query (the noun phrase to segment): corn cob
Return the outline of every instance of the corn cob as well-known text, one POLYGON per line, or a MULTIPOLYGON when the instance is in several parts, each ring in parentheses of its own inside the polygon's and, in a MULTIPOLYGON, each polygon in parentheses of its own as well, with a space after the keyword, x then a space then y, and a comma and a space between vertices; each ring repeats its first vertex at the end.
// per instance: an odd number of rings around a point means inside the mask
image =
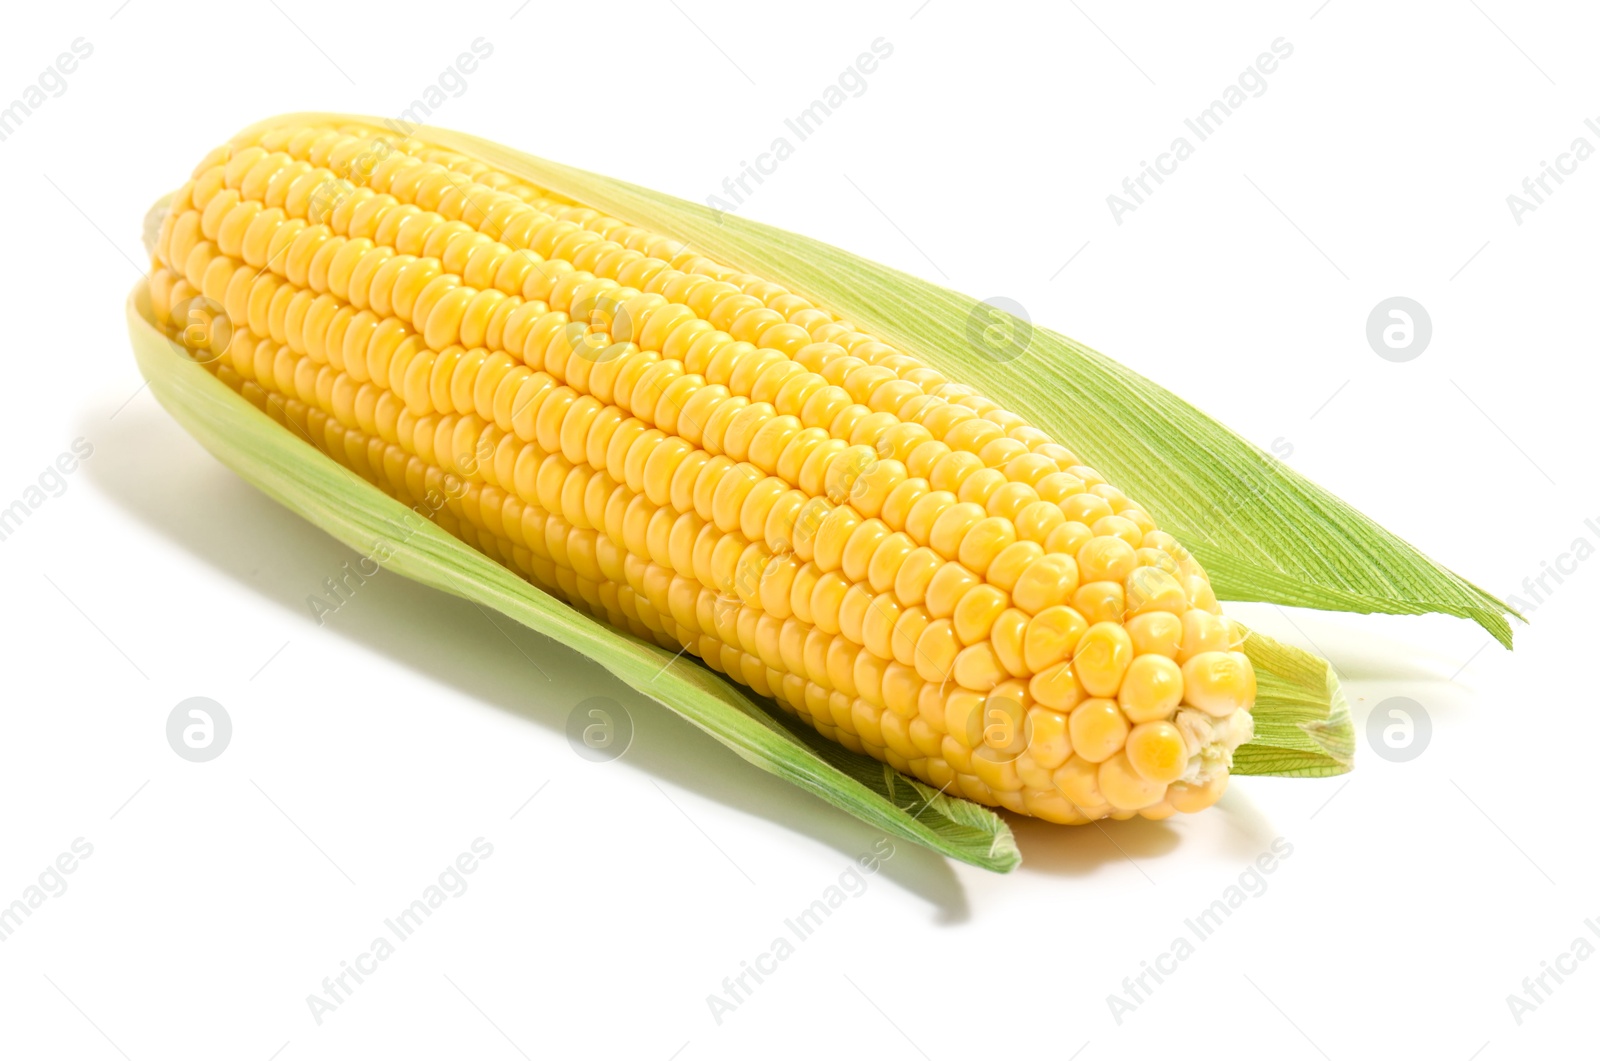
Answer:
POLYGON ((1255 676, 1198 563, 1139 507, 1065 447, 973 391, 781 286, 716 263, 671 239, 604 215, 461 155, 366 126, 280 125, 212 151, 173 198, 155 240, 149 297, 155 317, 181 347, 254 404, 349 469, 572 606, 674 651, 684 650, 797 715, 828 737, 943 790, 1061 823, 1200 811, 1222 795, 1233 750, 1250 738, 1255 676))

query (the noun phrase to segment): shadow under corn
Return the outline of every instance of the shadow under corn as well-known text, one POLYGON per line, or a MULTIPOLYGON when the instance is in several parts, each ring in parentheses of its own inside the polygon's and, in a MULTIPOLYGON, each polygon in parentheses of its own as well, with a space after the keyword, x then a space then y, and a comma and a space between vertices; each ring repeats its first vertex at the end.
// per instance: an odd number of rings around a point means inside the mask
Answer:
MULTIPOLYGON (((1012 829, 1023 857, 1022 872, 1070 878, 1086 878, 1106 869, 1130 866, 1154 885, 1160 874, 1157 861, 1183 844, 1196 842, 1191 825, 1200 821, 1181 814, 1160 822, 1136 817, 1126 821, 1104 820, 1082 826, 1060 827, 1041 820, 1007 813, 1005 817, 1012 829)), ((1213 852, 1248 860, 1268 846, 1281 832, 1241 787, 1235 784, 1206 815, 1210 826, 1226 820, 1229 829, 1208 828, 1205 842, 1213 852)))
MULTIPOLYGON (((633 719, 634 739, 621 763, 820 841, 848 860, 870 851, 880 832, 743 761, 718 741, 636 691, 580 653, 471 602, 386 572, 367 580, 357 597, 327 618, 322 629, 386 655, 390 660, 554 732, 564 734, 569 707, 590 696, 606 695, 625 707, 633 719)), ((97 442, 95 460, 83 466, 94 487, 133 517, 223 574, 309 624, 306 598, 358 554, 259 492, 202 452, 149 396, 141 396, 110 419, 110 407, 89 413, 97 442)), ((895 857, 881 864, 880 874, 933 905, 939 923, 960 923, 970 916, 965 890, 947 858, 914 844, 897 840, 895 857)))

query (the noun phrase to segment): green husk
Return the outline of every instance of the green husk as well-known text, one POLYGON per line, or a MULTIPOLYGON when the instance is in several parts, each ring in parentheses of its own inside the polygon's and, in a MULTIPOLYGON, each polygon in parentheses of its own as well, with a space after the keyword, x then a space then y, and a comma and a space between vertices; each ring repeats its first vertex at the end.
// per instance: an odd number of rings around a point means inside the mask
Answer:
POLYGON ((1355 738, 1347 703, 1330 665, 1319 657, 1250 630, 1243 647, 1256 672, 1258 683, 1257 708, 1252 711, 1255 727, 1254 738, 1234 752, 1233 774, 1305 777, 1324 777, 1346 772, 1352 767, 1355 738))
MULTIPOLYGON (((1073 448, 1136 498, 1205 564, 1220 597, 1327 609, 1405 614, 1440 612, 1471 619, 1509 646, 1506 607, 1156 384, 1064 337, 1036 325, 1020 360, 998 364, 966 341, 968 326, 981 303, 810 239, 448 130, 422 128, 411 135, 468 154, 571 199, 686 241, 713 258, 779 282, 851 319, 1011 408, 1073 448)), ((582 650, 636 689, 689 720, 750 761, 885 831, 986 869, 1007 872, 1021 861, 1009 828, 993 811, 935 790, 829 741, 767 701, 687 657, 682 659, 576 612, 408 510, 292 434, 182 355, 148 319, 148 301, 137 288, 127 308, 136 354, 156 396, 188 430, 240 476, 352 547, 370 553, 381 542, 389 549, 388 568, 477 603, 582 650)), ((1234 773, 1313 777, 1346 772, 1352 766, 1354 737, 1347 705, 1327 662, 1252 631, 1243 646, 1257 669, 1256 737, 1235 754, 1234 773)), ((378 119, 332 114, 298 114, 269 119, 247 133, 295 120, 382 125, 378 119)))

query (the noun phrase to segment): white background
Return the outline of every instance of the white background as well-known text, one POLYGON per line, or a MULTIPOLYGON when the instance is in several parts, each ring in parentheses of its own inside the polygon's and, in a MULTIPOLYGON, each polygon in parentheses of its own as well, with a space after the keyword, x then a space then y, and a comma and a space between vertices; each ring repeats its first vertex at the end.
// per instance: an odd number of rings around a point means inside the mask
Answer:
POLYGON ((94 53, 0 148, 8 334, 0 506, 11 503, 79 436, 94 455, 0 547, 5 657, 0 904, 16 899, 79 836, 94 852, 0 949, 0 1053, 12 1058, 564 1057, 1353 1057, 1504 1058, 1590 1054, 1600 961, 1587 961, 1518 1025, 1505 1000, 1596 918, 1594 606, 1600 563, 1580 563, 1505 651, 1463 620, 1344 616, 1230 605, 1245 622, 1333 659, 1362 733, 1358 770, 1332 780, 1238 779, 1218 809, 1194 818, 1070 829, 1015 822, 1025 864, 1002 878, 906 845, 738 1009, 716 1023, 705 1000, 880 838, 870 829, 755 769, 563 647, 385 573, 320 627, 304 602, 351 554, 218 466, 141 388, 122 322, 146 208, 239 126, 303 108, 397 115, 480 35, 495 49, 437 123, 703 201, 880 36, 894 54, 740 209, 982 297, 995 295, 1160 380, 1468 577, 1505 595, 1583 538, 1600 545, 1592 439, 1600 160, 1584 164, 1519 226, 1505 200, 1599 116, 1592 11, 1491 0, 1202 5, 890 4, 386 4, 383 16, 312 0, 18 6, 0 40, 0 100, 12 99, 79 36, 94 53), (1295 50, 1218 133, 1119 226, 1105 200, 1280 36, 1295 50), (305 1002, 479 836, 494 852, 434 916, 319 1026, 305 1002), (1106 1003, 1280 837, 1293 847, 1267 883, 1120 1025, 1106 1003), (1394 294, 1418 299, 1433 318, 1432 344, 1407 364, 1380 360, 1364 338, 1368 312, 1394 294), (608 765, 579 759, 563 735, 574 704, 610 696, 634 719, 633 748, 608 765), (221 758, 195 765, 167 746, 167 714, 190 695, 223 703, 235 730, 221 758), (1373 755, 1364 727, 1376 704, 1399 695, 1423 705, 1432 739, 1409 763, 1373 755))

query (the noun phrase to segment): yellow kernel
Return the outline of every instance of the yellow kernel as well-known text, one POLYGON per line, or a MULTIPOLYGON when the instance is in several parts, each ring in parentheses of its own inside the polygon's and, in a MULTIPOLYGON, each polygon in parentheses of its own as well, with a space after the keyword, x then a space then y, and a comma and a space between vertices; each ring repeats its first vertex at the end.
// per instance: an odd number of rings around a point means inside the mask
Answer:
MULTIPOLYGON (((856 698, 860 693, 854 684, 855 660, 860 653, 860 649, 841 637, 832 637, 826 655, 826 673, 831 684, 848 698, 856 698)), ((881 734, 874 742, 881 746, 881 734)))
POLYGON ((996 587, 987 583, 975 585, 966 591, 955 606, 952 617, 957 638, 964 644, 969 646, 988 639, 995 621, 1009 606, 1009 597, 996 587))
POLYGON ((938 568, 929 582, 925 594, 925 606, 934 618, 948 618, 953 616, 959 604, 970 590, 979 584, 979 579, 958 563, 948 561, 938 568))
POLYGON ((879 519, 867 519, 856 526, 845 544, 840 560, 841 569, 852 582, 862 582, 867 579, 872 558, 877 548, 889 535, 888 528, 879 519))
POLYGON ((1025 541, 1014 541, 996 554, 985 572, 986 581, 1011 594, 1023 572, 1035 561, 1045 555, 1043 549, 1036 543, 1025 541))
POLYGON ((1058 506, 1042 500, 1036 500, 1024 506, 1015 516, 1016 533, 1021 537, 1042 544, 1047 544, 1055 530, 1065 525, 1066 521, 1058 506))
POLYGON ((1014 760, 1027 749, 1029 742, 1029 725, 1025 686, 1013 679, 995 685, 985 697, 982 714, 983 730, 981 736, 983 745, 1007 761, 1014 760))
POLYGON ((1059 470, 1059 464, 1044 449, 1052 444, 1045 442, 1043 447, 1035 443, 1034 455, 1050 461, 1055 470, 1036 481, 1033 485, 1041 498, 1058 504, 1073 495, 1084 492, 1085 488, 1084 483, 1076 477, 1059 470))
POLYGON ((1183 553, 1182 547, 1173 536, 1166 532, 1158 530, 1151 530, 1146 532, 1141 542, 1141 547, 1154 549, 1164 552, 1175 559, 1179 558, 1183 553))
POLYGON ((1099 790, 1107 803, 1117 810, 1134 811, 1151 806, 1161 801, 1166 794, 1167 784, 1145 779, 1133 768, 1126 753, 1120 752, 1100 764, 1098 775, 1099 790))
POLYGON ((933 620, 928 622, 915 642, 914 657, 910 662, 925 681, 941 683, 949 679, 958 655, 961 649, 949 620, 933 620))
POLYGON ((971 763, 973 758, 969 756, 967 760, 967 770, 958 770, 956 777, 957 789, 962 796, 974 802, 1004 806, 1008 804, 1022 805, 1015 793, 999 792, 990 788, 977 777, 971 763))
POLYGON ((1009 546, 1017 540, 1017 530, 1011 521, 996 517, 986 517, 972 526, 961 540, 959 552, 956 557, 964 566, 981 576, 985 575, 993 561, 1009 546))
POLYGON ((1242 652, 1204 652, 1192 657, 1182 666, 1183 702, 1198 708, 1215 717, 1225 717, 1242 708, 1247 709, 1254 705, 1256 693, 1256 681, 1252 664, 1242 652))
POLYGON ((934 444, 939 448, 928 448, 921 458, 921 462, 928 465, 926 475, 932 489, 955 492, 959 490, 966 477, 983 468, 982 460, 975 454, 952 449, 942 441, 934 444))
POLYGON ((1072 751, 1068 729, 1068 716, 1062 712, 1043 707, 1035 706, 1027 712, 1028 754, 1036 764, 1046 770, 1053 770, 1066 762, 1072 751))
POLYGON ((1155 529, 1155 523, 1148 514, 1138 507, 1131 504, 1117 511, 1117 516, 1122 519, 1131 522, 1138 528, 1140 537, 1133 544, 1141 544, 1143 537, 1155 529))
POLYGON ((968 689, 987 691, 1008 677, 990 643, 985 641, 960 650, 956 656, 949 672, 959 685, 968 689))
POLYGON ((920 755, 928 761, 928 777, 933 783, 943 785, 951 779, 951 774, 942 758, 944 735, 940 729, 934 727, 924 715, 920 715, 911 720, 908 727, 909 736, 920 755), (945 772, 942 777, 936 776, 942 768, 945 772))
POLYGON ((1178 780, 1186 772, 1189 756, 1183 737, 1176 726, 1166 721, 1146 721, 1134 726, 1127 739, 1126 750, 1129 762, 1140 777, 1148 781, 1165 785, 1178 780))
POLYGON ((1196 813, 1215 804, 1226 790, 1229 778, 1228 774, 1222 772, 1203 784, 1192 784, 1178 781, 1168 788, 1166 799, 1177 811, 1184 813, 1196 813))
POLYGON ((1024 786, 1014 762, 1015 755, 986 746, 975 751, 971 759, 974 772, 980 782, 987 786, 1005 806, 1003 797, 1008 793, 1020 793, 1024 786))
POLYGON ((1108 581, 1085 583, 1071 597, 1072 606, 1090 623, 1122 623, 1125 613, 1125 591, 1120 583, 1108 581))
POLYGON ((1096 521, 1091 528, 1095 536, 1112 536, 1124 542, 1135 549, 1141 545, 1144 533, 1136 523, 1120 515, 1105 516, 1096 521))
POLYGON ((1052 780, 1057 790, 1086 818, 1090 820, 1104 816, 1110 809, 1099 787, 1099 766, 1075 754, 1053 772, 1052 780))
MULTIPOLYGON (((831 635, 840 633, 839 616, 849 585, 836 571, 822 575, 816 582, 809 603, 809 608, 815 628, 831 635)), ((737 579, 734 586, 738 588, 737 579)))
MULTIPOLYGON (((891 637, 891 642, 894 658, 904 665, 917 667, 919 674, 923 672, 919 665, 917 648, 923 634, 932 621, 922 607, 903 607, 895 621, 891 637)), ((953 650, 949 659, 953 664, 953 650)), ((943 673, 938 680, 943 680, 943 673)))
POLYGON ((1162 800, 1148 807, 1142 808, 1138 811, 1138 816, 1153 821, 1162 821, 1175 815, 1178 810, 1164 797, 1162 800))
POLYGON ((897 460, 882 459, 877 461, 857 478, 848 499, 851 506, 868 518, 881 516, 889 497, 900 484, 907 481, 907 474, 903 464, 897 460))
POLYGON ((1090 762, 1102 762, 1121 750, 1129 733, 1129 723, 1113 700, 1099 698, 1091 698, 1080 703, 1071 713, 1069 720, 1069 732, 1071 745, 1076 755, 1090 762))
MULTIPOLYGON (((964 537, 971 529, 986 518, 983 508, 975 504, 957 503, 946 508, 934 521, 930 530, 928 544, 948 560, 958 558, 964 537)), ((929 498, 939 495, 930 493, 929 498)))
POLYGON ((1033 527, 1039 523, 1039 517, 1024 522, 1020 517, 1027 508, 1038 501, 1037 494, 1025 484, 1005 481, 1004 473, 991 468, 974 474, 963 483, 962 494, 984 495, 984 505, 988 515, 1012 520, 1017 525, 1019 534, 1032 540, 1036 540, 1032 534, 1023 534, 1024 526, 1033 527))
POLYGON ((908 536, 900 532, 893 532, 880 542, 868 565, 867 578, 874 590, 881 593, 891 590, 895 585, 898 574, 906 559, 917 546, 908 536))
MULTIPOLYGON (((800 622, 808 624, 814 622, 810 609, 810 603, 817 584, 823 575, 812 563, 805 563, 796 570, 789 585, 788 608, 800 622)), ((712 588, 721 589, 721 584, 716 578, 714 572, 708 569, 704 574, 700 572, 702 565, 696 563, 696 570, 703 583, 712 588)))
POLYGON ((1078 568, 1074 559, 1063 554, 1045 554, 1032 561, 1022 570, 1010 592, 1013 600, 1019 608, 1036 615, 1049 608, 1062 604, 1071 598, 1078 586, 1078 568))
POLYGON ((1076 555, 1081 580, 1086 583, 1100 581, 1123 582, 1134 570, 1136 563, 1133 546, 1119 537, 1101 535, 1092 538, 1081 546, 1076 555))
POLYGON ((1032 673, 1041 672, 1070 656, 1088 625, 1083 616, 1070 607, 1059 605, 1045 609, 1029 620, 1024 639, 1023 653, 1026 667, 1032 673))
POLYGON ((932 491, 922 495, 909 508, 905 518, 904 529, 919 545, 927 546, 930 541, 935 520, 949 507, 953 506, 956 502, 955 496, 945 491, 932 491))
MULTIPOLYGON (((1038 490, 1039 483, 1048 476, 1058 473, 1054 462, 1043 456, 1029 452, 1011 459, 1004 468, 1007 477, 1013 481, 1024 482, 1038 490)), ((1058 501, 1061 497, 1048 497, 1046 501, 1058 501)), ((1013 432, 1008 432, 1013 437, 1017 437, 1013 432)))
POLYGON ((1138 567, 1126 578, 1126 614, 1135 616, 1143 613, 1160 611, 1180 615, 1189 610, 1189 600, 1182 586, 1174 576, 1155 567, 1138 567))
MULTIPOLYGON (((1085 823, 1089 820, 1060 793, 1039 787, 1050 783, 1050 774, 1040 771, 1038 782, 1029 781, 1029 775, 1023 774, 1028 786, 1022 794, 1026 813, 1052 823, 1069 825, 1085 823)), ((1018 760, 1019 773, 1022 773, 1023 761, 1018 760)))
POLYGON ((959 742, 962 747, 970 750, 981 736, 982 728, 982 710, 985 698, 982 694, 963 688, 949 690, 943 705, 943 722, 945 733, 959 742))
POLYGON ((913 550, 904 558, 894 579, 894 592, 901 603, 906 606, 920 605, 924 602, 928 588, 934 576, 945 563, 939 555, 924 545, 913 550))
POLYGON ((1207 578, 1202 575, 1191 575, 1184 578, 1184 590, 1191 605, 1195 608, 1214 614, 1220 614, 1220 605, 1207 578))
POLYGON ((1184 696, 1183 673, 1174 661, 1163 655, 1148 654, 1135 656, 1128 668, 1117 695, 1119 703, 1129 719, 1137 723, 1168 719, 1175 713, 1184 696))
POLYGON ((1029 682, 1029 694, 1039 704, 1060 711, 1070 711, 1084 699, 1085 694, 1077 679, 1070 661, 1062 661, 1034 675, 1029 682))
MULTIPOLYGON (((924 684, 914 670, 892 660, 883 665, 880 683, 881 695, 885 705, 892 712, 909 720, 917 715, 919 694, 924 684)), ((856 666, 861 667, 860 659, 871 658, 875 655, 869 652, 862 653, 856 666)))
POLYGON ((1008 672, 1017 677, 1024 677, 1031 673, 1027 667, 1024 655, 1024 643, 1029 616, 1018 608, 1008 607, 995 620, 989 635, 997 657, 1008 672))
POLYGON ((1110 506, 1104 499, 1093 493, 1081 493, 1069 497, 1059 504, 1068 520, 1077 522, 1090 527, 1099 519, 1114 514, 1110 506))
POLYGON ((1223 623, 1228 635, 1228 645, 1230 651, 1241 651, 1247 636, 1247 632, 1243 626, 1234 620, 1218 615, 1223 623))
MULTIPOLYGON (((837 571, 842 565, 843 554, 850 537, 862 521, 849 507, 840 505, 823 519, 812 540, 811 547, 814 561, 825 571, 837 571)), ((764 528, 766 520, 763 516, 760 521, 764 528)))
POLYGON ((1180 575, 1179 565, 1171 555, 1159 549, 1147 547, 1142 547, 1135 550, 1135 556, 1139 566, 1146 566, 1155 567, 1171 575, 1180 575))
POLYGON ((872 653, 886 659, 894 658, 893 641, 893 630, 902 610, 900 605, 889 594, 876 594, 862 617, 861 628, 862 644, 872 653))
POLYGON ((1211 652, 1224 652, 1231 649, 1230 636, 1225 620, 1206 611, 1193 609, 1182 614, 1182 638, 1179 651, 1175 658, 1181 664, 1202 653, 1211 652))
POLYGON ((825 493, 834 504, 846 504, 859 477, 878 460, 877 454, 869 446, 851 446, 838 453, 829 463, 824 479, 825 493))
POLYGON ((1075 556, 1086 543, 1092 539, 1092 533, 1088 527, 1079 521, 1069 521, 1053 529, 1044 544, 1046 551, 1064 553, 1075 556))
POLYGON ((1177 615, 1163 611, 1152 611, 1130 618, 1124 625, 1133 642, 1136 653, 1143 654, 1151 653, 1177 659, 1181 648, 1184 632, 1184 621, 1177 615))
POLYGON ((1080 639, 1073 653, 1073 665, 1078 681, 1091 696, 1108 697, 1115 695, 1134 656, 1131 638, 1119 624, 1102 622, 1090 626, 1080 639))

